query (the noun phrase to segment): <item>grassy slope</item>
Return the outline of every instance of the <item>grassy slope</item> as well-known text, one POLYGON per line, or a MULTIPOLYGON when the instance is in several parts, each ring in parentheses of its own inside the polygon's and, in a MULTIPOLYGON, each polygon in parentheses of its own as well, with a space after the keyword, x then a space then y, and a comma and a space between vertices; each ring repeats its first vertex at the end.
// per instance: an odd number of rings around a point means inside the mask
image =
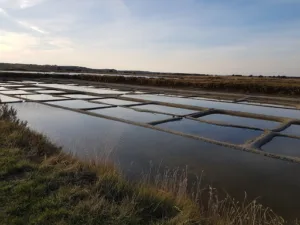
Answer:
POLYGON ((181 221, 186 216, 193 211, 193 205, 188 206, 189 212, 179 213, 186 203, 179 203, 171 196, 163 192, 158 192, 154 190, 131 184, 122 178, 111 166, 97 166, 80 162, 64 154, 59 154, 57 148, 46 141, 43 137, 28 130, 14 125, 5 121, 1 121, 0 174, 0 198, 1 208, 0 220, 7 224, 133 224, 166 224, 177 221, 181 221), (46 159, 44 153, 49 153, 46 159))
POLYGON ((234 224, 241 224, 245 225, 256 224, 284 224, 281 219, 262 208, 257 208, 255 204, 251 204, 244 207, 238 207, 230 202, 210 201, 207 212, 202 211, 197 203, 191 200, 185 195, 177 195, 168 191, 154 188, 144 184, 134 184, 126 180, 111 166, 107 164, 84 163, 63 153, 43 136, 30 130, 16 119, 14 111, 4 108, 5 114, 0 108, 0 218, 1 224, 98 224, 124 225, 129 224, 135 225, 150 224, 154 225, 169 224, 234 224))
POLYGON ((0 124, 0 220, 6 224, 123 224, 182 224, 184 220, 187 224, 199 219, 196 213, 197 207, 187 200, 179 202, 173 195, 140 185, 130 183, 121 177, 114 167, 106 164, 98 165, 80 162, 68 155, 61 153, 57 147, 48 142, 46 138, 41 135, 31 131, 23 124, 1 119, 0 124))

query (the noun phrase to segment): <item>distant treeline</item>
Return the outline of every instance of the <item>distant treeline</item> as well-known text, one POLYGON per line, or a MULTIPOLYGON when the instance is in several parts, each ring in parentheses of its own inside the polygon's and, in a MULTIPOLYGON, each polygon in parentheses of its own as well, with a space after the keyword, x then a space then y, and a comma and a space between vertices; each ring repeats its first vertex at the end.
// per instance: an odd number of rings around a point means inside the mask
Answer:
MULTIPOLYGON (((105 69, 94 69, 85 67, 75 66, 70 66, 48 65, 26 64, 1 63, 0 64, 0 70, 11 71, 21 71, 44 72, 55 72, 78 73, 91 73, 112 74, 116 74, 135 75, 139 74, 140 75, 150 75, 173 76, 210 76, 214 74, 207 74, 185 73, 171 73, 157 72, 143 71, 127 70, 105 69)), ((247 76, 252 77, 255 75, 244 75, 235 74, 226 76, 233 76, 237 77, 242 76, 247 76)), ((288 76, 282 75, 274 75, 276 76, 271 76, 274 77, 281 78, 285 78, 288 76)), ((259 77, 263 77, 263 75, 259 75, 259 77)))
POLYGON ((4 63, 0 63, 0 70, 11 71, 23 71, 42 72, 66 72, 85 73, 117 73, 117 70, 111 69, 92 69, 84 67, 74 66, 66 66, 50 65, 46 65, 26 64, 18 64, 4 63))
POLYGON ((56 72, 77 73, 92 73, 113 74, 124 74, 133 75, 137 74, 144 75, 170 75, 179 76, 190 75, 188 76, 195 75, 200 75, 204 76, 209 74, 199 74, 177 73, 163 73, 159 72, 141 71, 126 70, 106 69, 94 69, 85 67, 75 66, 67 66, 51 65, 47 65, 25 64, 20 64, 4 63, 0 63, 0 70, 11 71, 22 71, 43 72, 56 72))

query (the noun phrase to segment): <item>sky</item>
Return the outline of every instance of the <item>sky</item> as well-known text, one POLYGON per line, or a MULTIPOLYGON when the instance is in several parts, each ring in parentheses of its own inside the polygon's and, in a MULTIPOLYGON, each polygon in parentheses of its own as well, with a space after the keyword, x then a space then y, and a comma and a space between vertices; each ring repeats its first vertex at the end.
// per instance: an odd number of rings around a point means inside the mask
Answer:
POLYGON ((150 0, 0 0, 0 62, 66 65, 73 65, 97 68, 111 68, 123 70, 141 70, 167 72, 201 73, 210 74, 281 75, 300 76, 300 0, 150 0))

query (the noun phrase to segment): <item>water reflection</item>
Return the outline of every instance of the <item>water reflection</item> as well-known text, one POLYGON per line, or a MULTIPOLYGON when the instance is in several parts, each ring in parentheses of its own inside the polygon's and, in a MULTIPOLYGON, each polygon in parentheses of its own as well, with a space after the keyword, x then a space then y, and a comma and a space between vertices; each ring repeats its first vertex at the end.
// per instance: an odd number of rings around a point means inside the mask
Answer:
POLYGON ((281 133, 285 134, 290 135, 300 136, 300 125, 293 124, 287 128, 283 131, 281 133))
POLYGON ((199 100, 187 98, 180 98, 163 96, 153 95, 124 95, 124 97, 128 97, 132 98, 141 99, 152 101, 157 101, 169 103, 173 103, 187 105, 197 106, 202 107, 219 109, 236 111, 259 114, 275 116, 281 117, 300 118, 300 110, 287 109, 277 108, 265 107, 253 105, 239 104, 236 103, 222 102, 215 101, 199 100))
POLYGON ((269 152, 282 155, 291 156, 300 158, 300 147, 299 149, 300 143, 300 139, 289 138, 287 137, 277 136, 273 138, 271 142, 268 143, 263 146, 262 147, 263 150, 269 152))
POLYGON ((280 123, 272 121, 258 119, 242 117, 228 115, 222 114, 211 114, 206 116, 200 117, 200 119, 207 120, 222 122, 225 122, 230 124, 246 126, 254 127, 264 129, 273 129, 279 126, 281 124, 280 123))
POLYGON ((242 144, 248 141, 257 137, 263 133, 262 131, 230 127, 220 126, 204 123, 192 120, 186 119, 181 119, 183 120, 165 123, 158 125, 158 127, 178 131, 185 133, 192 134, 212 139, 220 141, 227 142, 235 144, 242 144))
POLYGON ((13 105, 18 110, 20 118, 29 122, 29 126, 44 133, 58 144, 62 146, 65 151, 72 151, 80 157, 94 159, 98 156, 110 154, 111 158, 122 168, 125 174, 140 174, 141 171, 148 170, 150 160, 156 167, 160 164, 164 167, 175 168, 188 166, 190 173, 199 174, 204 170, 206 175, 204 182, 225 190, 230 194, 242 200, 246 190, 250 199, 261 196, 260 201, 286 217, 293 218, 299 215, 300 203, 300 178, 296 175, 300 173, 300 168, 299 164, 290 163, 250 153, 227 148, 158 131, 94 117, 34 103, 18 103, 13 105))
POLYGON ((88 102, 83 100, 63 100, 65 101, 60 101, 48 102, 48 104, 59 106, 68 107, 68 108, 77 109, 91 108, 102 107, 108 107, 109 105, 104 104, 100 104, 88 102))
POLYGON ((186 115, 194 113, 198 112, 197 111, 191 110, 180 108, 171 107, 159 105, 151 104, 147 105, 137 106, 131 107, 133 108, 145 110, 150 110, 158 112, 173 114, 178 115, 186 115))
POLYGON ((90 110, 90 112, 96 113, 102 115, 110 116, 118 118, 132 121, 137 122, 141 122, 148 123, 161 120, 171 119, 173 117, 169 116, 155 113, 139 112, 132 109, 125 108, 121 107, 113 107, 115 108, 98 109, 94 110, 90 110))

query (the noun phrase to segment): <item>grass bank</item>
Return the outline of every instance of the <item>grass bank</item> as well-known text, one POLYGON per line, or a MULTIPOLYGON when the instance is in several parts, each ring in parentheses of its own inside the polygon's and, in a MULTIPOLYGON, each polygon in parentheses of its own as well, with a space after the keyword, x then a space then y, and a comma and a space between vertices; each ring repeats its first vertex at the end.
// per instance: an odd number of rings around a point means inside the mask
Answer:
POLYGON ((186 180, 184 176, 179 180, 168 177, 158 180, 155 185, 148 182, 133 183, 124 178, 113 165, 103 162, 84 162, 64 153, 57 147, 51 143, 42 135, 30 130, 25 123, 18 120, 14 111, 3 104, 0 108, 0 218, 1 224, 39 224, 43 225, 62 224, 139 225, 147 224, 156 225, 224 225, 251 225, 255 224, 268 225, 279 225, 286 224, 283 219, 255 202, 238 204, 228 197, 220 201, 211 188, 207 204, 200 204, 201 200, 200 191, 189 195, 186 190, 186 180))
POLYGON ((180 76, 170 75, 168 78, 164 77, 152 78, 150 79, 142 77, 111 76, 83 75, 53 74, 51 73, 29 74, 21 73, 1 72, 0 77, 9 79, 14 78, 50 78, 73 79, 100 82, 115 83, 137 85, 162 87, 173 88, 180 88, 197 89, 211 91, 217 91, 238 93, 257 94, 262 94, 286 96, 300 96, 300 78, 265 77, 257 77, 235 76, 209 76, 211 75, 203 76, 180 76))

